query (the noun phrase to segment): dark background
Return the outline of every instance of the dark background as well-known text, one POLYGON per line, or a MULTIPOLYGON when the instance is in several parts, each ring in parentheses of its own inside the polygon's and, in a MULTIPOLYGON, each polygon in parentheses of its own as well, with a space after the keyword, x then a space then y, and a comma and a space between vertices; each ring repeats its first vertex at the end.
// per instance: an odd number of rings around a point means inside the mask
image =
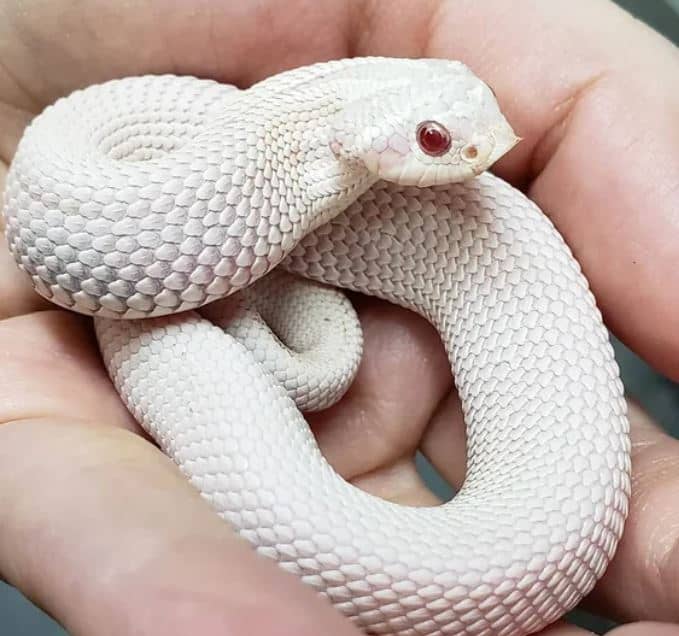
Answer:
MULTIPOLYGON (((614 343, 624 382, 629 393, 638 400, 658 421, 679 438, 679 387, 663 377, 657 375, 633 354, 618 343, 614 343)), ((67 636, 63 630, 10 586, 0 583, 0 636, 67 636)), ((618 4, 625 8, 660 31, 675 42, 679 44, 679 0, 618 0, 618 4)), ((421 468, 435 492, 446 498, 451 497, 451 491, 422 460, 421 468)), ((600 633, 612 625, 606 621, 580 613, 575 613, 572 618, 577 622, 600 633)))

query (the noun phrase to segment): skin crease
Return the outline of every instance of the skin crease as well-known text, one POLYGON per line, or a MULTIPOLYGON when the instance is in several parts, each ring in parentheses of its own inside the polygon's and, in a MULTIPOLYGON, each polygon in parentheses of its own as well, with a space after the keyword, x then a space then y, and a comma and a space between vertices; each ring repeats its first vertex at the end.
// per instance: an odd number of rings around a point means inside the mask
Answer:
MULTIPOLYGON (((7 1, 0 4, 0 156, 7 164, 26 121, 48 103, 77 87, 125 75, 168 72, 206 76, 243 86, 284 68, 349 55, 441 56, 462 60, 490 83, 523 142, 496 167, 499 174, 527 190, 562 231, 588 275, 609 326, 653 366, 679 380, 678 291, 679 246, 679 94, 676 90, 679 57, 676 48, 604 0, 523 1, 298 0, 231 3, 217 0, 133 0, 123 3, 61 0, 7 1)), ((0 243, 0 423, 0 573, 57 618, 75 635, 140 634, 357 635, 356 631, 311 592, 237 540, 156 448, 144 440, 105 377, 87 319, 52 310, 31 291, 0 243)), ((344 476, 382 497, 415 505, 434 503, 415 470, 411 454, 419 446, 449 480, 458 484, 464 474, 464 434, 446 360, 434 329, 409 313, 372 301, 357 299, 367 343, 359 378, 343 402, 312 420, 324 453, 344 476)), ((634 471, 632 511, 617 557, 588 603, 591 608, 626 621, 665 621, 630 624, 613 631, 618 636, 662 636, 679 633, 670 623, 679 621, 679 447, 633 406, 634 471)), ((550 636, 574 636, 585 631, 564 624, 544 632, 550 636)))

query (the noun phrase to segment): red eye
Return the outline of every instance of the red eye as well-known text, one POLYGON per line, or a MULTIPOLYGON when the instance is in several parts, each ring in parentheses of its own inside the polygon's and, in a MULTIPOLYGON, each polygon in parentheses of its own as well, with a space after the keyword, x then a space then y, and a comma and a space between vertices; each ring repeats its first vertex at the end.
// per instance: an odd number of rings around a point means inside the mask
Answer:
POLYGON ((420 124, 417 129, 417 140, 422 151, 431 156, 439 156, 448 151, 451 145, 451 136, 448 130, 436 121, 425 121, 420 124))

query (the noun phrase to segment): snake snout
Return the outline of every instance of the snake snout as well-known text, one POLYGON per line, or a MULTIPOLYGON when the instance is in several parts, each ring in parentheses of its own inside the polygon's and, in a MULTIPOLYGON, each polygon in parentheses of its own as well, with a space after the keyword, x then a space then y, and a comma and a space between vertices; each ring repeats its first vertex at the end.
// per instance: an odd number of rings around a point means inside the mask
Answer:
POLYGON ((494 139, 493 149, 488 158, 487 162, 489 167, 514 148, 522 139, 514 131, 507 121, 505 120, 492 131, 490 136, 494 139))

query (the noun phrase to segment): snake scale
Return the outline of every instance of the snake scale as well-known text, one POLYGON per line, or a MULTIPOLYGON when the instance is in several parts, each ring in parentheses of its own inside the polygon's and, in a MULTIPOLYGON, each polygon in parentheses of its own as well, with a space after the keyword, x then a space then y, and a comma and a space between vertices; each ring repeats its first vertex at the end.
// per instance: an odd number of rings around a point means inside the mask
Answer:
POLYGON ((548 218, 522 194, 486 170, 518 142, 489 87, 459 61, 361 58, 322 63, 283 72, 243 90, 192 77, 148 76, 116 80, 79 90, 48 107, 26 130, 9 171, 4 208, 10 251, 39 293, 60 306, 93 316, 102 355, 116 388, 132 413, 224 519, 265 555, 312 586, 368 634, 524 635, 557 620, 591 590, 611 560, 624 527, 630 488, 630 446, 623 390, 606 330, 581 270, 548 218), (351 304, 336 287, 363 292, 416 311, 436 326, 450 359, 466 422, 468 466, 464 485, 452 501, 432 508, 405 507, 376 498, 344 482, 323 457, 301 412, 325 408, 343 396, 357 371, 362 349, 361 329, 351 304))

